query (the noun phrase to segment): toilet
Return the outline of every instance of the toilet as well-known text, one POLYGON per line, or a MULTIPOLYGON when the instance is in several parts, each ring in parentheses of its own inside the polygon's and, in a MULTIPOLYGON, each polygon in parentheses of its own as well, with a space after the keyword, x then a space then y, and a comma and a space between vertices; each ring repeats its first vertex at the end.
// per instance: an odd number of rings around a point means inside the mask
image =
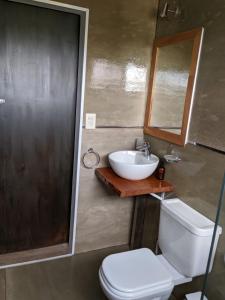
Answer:
MULTIPOLYGON (((104 293, 109 300, 168 300, 171 294, 174 286, 191 281, 193 277, 199 276, 205 273, 214 227, 214 223, 210 220, 193 209, 177 198, 165 200, 161 203, 160 221, 158 242, 162 255, 155 255, 151 250, 144 248, 110 255, 104 259, 99 270, 99 274, 100 284, 104 293)), ((222 228, 218 226, 210 268, 211 272, 219 236, 222 232, 222 228)))

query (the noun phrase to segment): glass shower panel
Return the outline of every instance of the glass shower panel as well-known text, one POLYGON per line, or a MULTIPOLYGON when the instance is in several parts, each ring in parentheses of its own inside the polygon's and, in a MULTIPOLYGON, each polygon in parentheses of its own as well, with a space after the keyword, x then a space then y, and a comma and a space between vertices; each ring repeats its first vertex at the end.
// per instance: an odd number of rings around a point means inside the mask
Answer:
POLYGON ((210 250, 208 263, 206 273, 204 279, 203 288, 201 298, 203 300, 205 295, 209 300, 225 300, 225 204, 224 206, 225 198, 225 173, 222 183, 217 210, 214 231, 210 250), (211 273, 209 273, 211 257, 213 255, 213 251, 216 235, 217 230, 219 225, 223 228, 222 235, 220 236, 213 268, 211 273))

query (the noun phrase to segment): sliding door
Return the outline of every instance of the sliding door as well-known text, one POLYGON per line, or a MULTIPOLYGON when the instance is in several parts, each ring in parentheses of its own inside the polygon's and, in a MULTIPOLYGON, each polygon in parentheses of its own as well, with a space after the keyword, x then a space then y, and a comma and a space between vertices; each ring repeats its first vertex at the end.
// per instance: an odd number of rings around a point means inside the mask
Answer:
POLYGON ((22 251, 60 245, 67 245, 69 241, 74 146, 78 59, 80 16, 55 10, 0 0, 0 127, 0 255, 22 251))

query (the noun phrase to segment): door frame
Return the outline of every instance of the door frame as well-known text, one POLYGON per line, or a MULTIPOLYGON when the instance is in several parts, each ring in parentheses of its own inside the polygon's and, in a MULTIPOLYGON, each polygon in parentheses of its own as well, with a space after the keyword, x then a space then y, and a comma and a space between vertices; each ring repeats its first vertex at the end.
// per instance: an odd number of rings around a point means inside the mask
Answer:
MULTIPOLYGON (((68 4, 64 3, 57 2, 49 0, 10 0, 8 1, 24 4, 66 12, 75 14, 80 16, 80 23, 79 46, 78 62, 77 93, 76 103, 75 110, 75 127, 74 150, 73 170, 71 204, 70 227, 69 236, 68 253, 62 255, 58 254, 45 258, 34 258, 30 260, 16 263, 12 263, 8 264, 0 265, 0 269, 12 267, 34 263, 52 260, 60 258, 67 257, 71 256, 75 254, 76 230, 77 219, 78 199, 79 190, 80 170, 81 145, 82 139, 83 112, 84 108, 85 81, 86 77, 87 44, 88 36, 89 9, 68 4)), ((31 251, 35 251, 36 249, 32 249, 31 251)), ((40 252, 42 249, 37 249, 40 252)))

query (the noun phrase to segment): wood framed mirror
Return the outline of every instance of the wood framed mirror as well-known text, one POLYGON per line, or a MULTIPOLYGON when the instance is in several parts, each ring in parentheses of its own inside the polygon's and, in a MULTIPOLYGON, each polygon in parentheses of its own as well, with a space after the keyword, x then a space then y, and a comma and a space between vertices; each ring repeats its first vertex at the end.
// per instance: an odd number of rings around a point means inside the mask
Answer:
POLYGON ((204 28, 197 28, 190 31, 179 33, 173 36, 159 38, 155 40, 153 45, 152 60, 149 83, 147 103, 145 117, 144 133, 167 141, 179 145, 185 145, 188 140, 188 134, 195 87, 201 50, 204 28))

